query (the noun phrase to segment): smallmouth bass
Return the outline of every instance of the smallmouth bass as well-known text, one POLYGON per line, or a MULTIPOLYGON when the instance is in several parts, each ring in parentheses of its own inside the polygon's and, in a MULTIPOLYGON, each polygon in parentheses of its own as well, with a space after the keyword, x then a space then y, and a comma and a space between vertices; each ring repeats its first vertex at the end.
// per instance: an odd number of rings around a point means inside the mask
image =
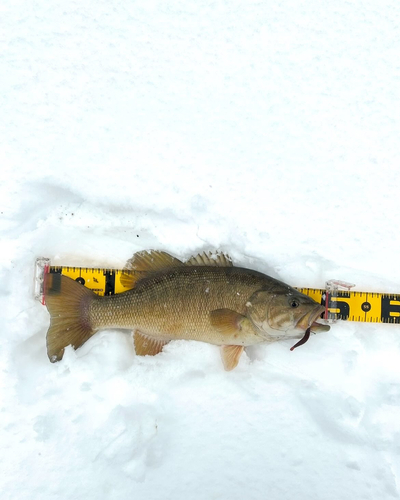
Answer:
POLYGON ((306 342, 311 332, 328 331, 330 327, 315 322, 326 309, 309 297, 280 281, 256 271, 234 266, 228 257, 223 254, 200 254, 184 263, 164 252, 150 250, 137 253, 128 261, 120 282, 130 290, 116 295, 101 297, 70 278, 57 274, 47 274, 45 280, 45 302, 51 317, 50 327, 47 333, 47 352, 51 363, 62 359, 65 347, 72 345, 76 350, 99 330, 119 328, 133 330, 136 355, 155 355, 171 340, 181 339, 201 341, 221 346, 222 360, 226 371, 235 368, 245 347, 264 342, 271 342, 281 339, 303 337, 292 349, 306 342))

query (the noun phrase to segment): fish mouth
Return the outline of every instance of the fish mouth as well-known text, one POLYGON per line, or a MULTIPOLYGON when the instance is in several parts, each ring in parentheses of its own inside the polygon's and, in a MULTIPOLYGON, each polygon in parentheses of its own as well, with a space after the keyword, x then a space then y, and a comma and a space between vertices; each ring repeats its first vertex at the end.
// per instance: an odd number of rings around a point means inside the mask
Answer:
POLYGON ((325 306, 320 305, 322 306, 318 306, 310 312, 306 314, 297 322, 296 327, 302 330, 306 330, 309 328, 313 331, 325 331, 329 330, 329 326, 320 324, 316 322, 316 321, 321 315, 325 310, 325 306))
POLYGON ((311 330, 315 333, 319 331, 327 331, 331 328, 327 325, 323 325, 316 322, 316 320, 325 310, 325 306, 318 306, 316 309, 305 315, 300 319, 296 326, 306 331, 302 339, 298 341, 295 345, 290 348, 291 351, 307 342, 310 336, 311 330))

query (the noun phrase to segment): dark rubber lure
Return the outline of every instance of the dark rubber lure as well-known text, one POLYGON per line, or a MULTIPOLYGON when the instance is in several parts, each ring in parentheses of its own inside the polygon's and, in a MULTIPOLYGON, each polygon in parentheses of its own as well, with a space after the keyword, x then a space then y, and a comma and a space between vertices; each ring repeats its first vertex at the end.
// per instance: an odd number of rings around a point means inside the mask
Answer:
POLYGON ((298 341, 295 345, 290 348, 291 351, 307 342, 310 336, 311 328, 310 326, 306 331, 305 334, 302 339, 298 341))

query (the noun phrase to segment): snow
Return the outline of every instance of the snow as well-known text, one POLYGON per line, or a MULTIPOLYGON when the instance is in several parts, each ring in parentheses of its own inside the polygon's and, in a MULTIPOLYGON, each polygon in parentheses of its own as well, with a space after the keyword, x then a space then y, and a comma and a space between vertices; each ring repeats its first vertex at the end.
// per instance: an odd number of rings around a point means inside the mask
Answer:
POLYGON ((262 271, 295 286, 321 287, 332 277, 356 283, 359 290, 400 292, 398 249, 400 102, 400 5, 395 1, 327 2, 288 0, 280 2, 115 1, 2 1, 0 21, 0 151, 1 309, 4 322, 0 339, 0 489, 2 499, 207 499, 331 500, 400 498, 400 333, 397 325, 338 323, 328 333, 313 336, 307 344, 291 353, 292 340, 249 348, 234 372, 224 372, 217 347, 188 341, 173 341, 156 357, 136 357, 130 336, 118 330, 98 333, 78 351, 68 348, 63 360, 51 365, 46 356, 45 337, 49 321, 47 310, 33 298, 33 269, 36 256, 50 257, 53 264, 119 267, 138 249, 163 249, 182 260, 204 250, 217 249, 228 252, 236 264, 262 271))

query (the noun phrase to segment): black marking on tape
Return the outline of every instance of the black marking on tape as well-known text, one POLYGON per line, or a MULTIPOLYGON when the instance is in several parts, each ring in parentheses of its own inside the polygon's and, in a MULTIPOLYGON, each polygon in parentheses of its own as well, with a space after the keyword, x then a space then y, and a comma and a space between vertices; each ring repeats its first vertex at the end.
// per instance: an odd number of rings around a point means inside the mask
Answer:
POLYGON ((61 291, 61 273, 54 273, 51 279, 51 286, 48 287, 47 293, 52 295, 55 294, 59 294, 61 291))
POLYGON ((384 294, 386 295, 382 295, 381 302, 381 318, 382 322, 387 323, 400 323, 400 316, 391 316, 391 313, 395 313, 400 314, 400 304, 391 304, 392 300, 400 303, 400 295, 388 295, 384 294))
POLYGON ((331 313, 328 315, 330 318, 334 318, 344 320, 348 320, 350 313, 350 305, 345 301, 341 301, 336 299, 343 298, 350 298, 350 292, 345 292, 339 291, 333 296, 329 294, 328 297, 329 302, 328 303, 328 309, 339 309, 339 313, 331 313))
POLYGON ((115 271, 113 270, 107 270, 103 273, 106 279, 105 287, 105 291, 104 295, 107 296, 116 294, 115 293, 115 271))
POLYGON ((372 306, 371 305, 367 300, 366 302, 364 302, 361 306, 361 307, 364 312, 368 312, 370 311, 372 306))

